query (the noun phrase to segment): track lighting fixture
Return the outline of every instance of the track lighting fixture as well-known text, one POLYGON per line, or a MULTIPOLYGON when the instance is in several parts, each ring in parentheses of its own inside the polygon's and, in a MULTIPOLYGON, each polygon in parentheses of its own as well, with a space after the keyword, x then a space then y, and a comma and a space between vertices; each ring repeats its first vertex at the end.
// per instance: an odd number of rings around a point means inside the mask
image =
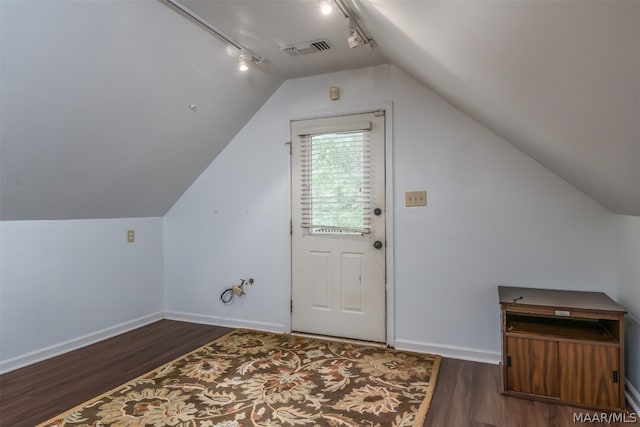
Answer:
POLYGON ((318 0, 322 14, 327 15, 331 13, 332 11, 332 0, 318 0))
POLYGON ((241 72, 245 72, 249 69, 248 64, 248 58, 246 54, 242 52, 241 52, 238 57, 238 67, 241 72))
POLYGON ((359 34, 357 30, 355 29, 350 29, 348 39, 348 44, 351 49, 355 48, 365 44, 365 42, 359 34))
POLYGON ((322 13, 326 14, 330 13, 334 4, 339 11, 349 22, 349 32, 347 41, 350 48, 355 48, 361 46, 367 46, 371 48, 375 47, 375 41, 369 37, 364 29, 359 23, 356 16, 347 5, 344 0, 318 0, 322 13))
POLYGON ((227 43, 234 48, 241 52, 238 57, 238 67, 240 71, 244 72, 249 69, 249 62, 253 62, 255 64, 260 64, 266 59, 252 51, 247 47, 237 41, 214 26, 206 20, 185 6, 177 0, 159 0, 162 2, 173 8, 181 14, 187 17, 214 35, 227 43))

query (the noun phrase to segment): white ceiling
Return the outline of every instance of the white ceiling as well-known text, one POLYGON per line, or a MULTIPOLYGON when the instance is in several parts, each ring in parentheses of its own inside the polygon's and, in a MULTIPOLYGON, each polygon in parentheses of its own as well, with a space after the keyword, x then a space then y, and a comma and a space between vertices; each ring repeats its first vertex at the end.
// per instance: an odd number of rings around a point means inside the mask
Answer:
POLYGON ((337 13, 321 16, 316 0, 182 0, 185 5, 269 60, 241 75, 225 44, 160 1, 112 0, 108 2, 24 1, 0 0, 1 42, 0 216, 4 219, 45 219, 162 216, 284 79, 390 62, 399 66, 616 213, 640 215, 640 1, 611 0, 605 1, 456 1, 348 0, 379 46, 375 50, 346 47, 347 21, 337 13), (293 58, 280 51, 280 46, 327 37, 336 50, 293 58), (197 113, 187 106, 197 104, 197 113))
POLYGON ((158 0, 67 1, 63 0, 36 1, 0 0, 1 77, 0 170, 0 218, 10 220, 162 216, 286 78, 383 63, 379 52, 368 50, 350 51, 346 46, 347 22, 338 16, 322 17, 314 0, 295 0, 290 11, 283 2, 202 2, 200 6, 216 6, 207 12, 216 16, 211 21, 268 60, 244 75, 237 70, 235 49, 230 57, 228 45, 158 0), (328 37, 337 49, 294 59, 279 50, 280 45, 328 37), (188 108, 191 104, 197 105, 197 113, 188 108))
POLYGON ((321 15, 317 0, 216 0, 212 1, 192 0, 181 0, 180 3, 262 56, 268 58, 268 65, 279 75, 286 79, 321 74, 341 70, 357 68, 385 63, 386 59, 378 49, 362 48, 350 49, 347 42, 349 25, 348 20, 336 9, 329 15, 321 15), (311 41, 319 39, 328 39, 334 49, 307 55, 293 57, 279 49, 292 44, 311 41))
POLYGON ((441 1, 362 0, 360 13, 387 58, 472 116, 615 213, 640 215, 640 1, 605 1, 572 0, 441 1))
POLYGON ((2 108, 0 166, 1 193, 0 210, 2 218, 16 220, 162 216, 283 80, 269 71, 240 76, 234 61, 230 61, 222 43, 163 5, 154 1, 71 2, 67 1, 11 1, 1 0, 2 108), (188 109, 191 104, 197 105, 197 113, 188 109))

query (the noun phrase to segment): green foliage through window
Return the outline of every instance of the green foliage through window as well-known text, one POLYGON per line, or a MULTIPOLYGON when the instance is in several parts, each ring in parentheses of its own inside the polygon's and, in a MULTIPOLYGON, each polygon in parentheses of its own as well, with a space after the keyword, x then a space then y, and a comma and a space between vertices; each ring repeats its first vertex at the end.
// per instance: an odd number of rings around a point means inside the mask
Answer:
POLYGON ((366 177, 368 165, 367 158, 368 152, 363 131, 358 132, 332 133, 311 136, 310 149, 308 153, 308 159, 309 173, 308 178, 312 229, 316 232, 346 231, 357 232, 368 232, 368 224, 366 218, 369 207, 369 183, 366 177))

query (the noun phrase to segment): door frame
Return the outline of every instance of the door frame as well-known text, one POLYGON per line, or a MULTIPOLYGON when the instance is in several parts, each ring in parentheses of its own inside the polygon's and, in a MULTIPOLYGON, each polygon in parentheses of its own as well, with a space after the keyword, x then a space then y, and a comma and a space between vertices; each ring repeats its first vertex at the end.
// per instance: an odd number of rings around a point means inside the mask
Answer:
MULTIPOLYGON (((385 246, 386 274, 385 288, 386 292, 386 344, 395 348, 395 305, 394 240, 394 183, 395 179, 393 164, 393 101, 383 101, 379 103, 362 106, 354 106, 332 111, 324 110, 290 118, 288 123, 289 145, 290 149, 293 139, 291 133, 291 121, 316 119, 376 112, 376 111, 385 111, 385 148, 385 222, 386 242, 385 246)), ((292 300, 293 285, 292 266, 293 247, 291 234, 289 241, 289 287, 288 300, 292 300)), ((292 158, 290 154, 289 159, 288 181, 290 224, 292 219, 292 210, 293 206, 291 186, 292 180, 292 158)), ((289 333, 292 332, 292 312, 288 317, 288 323, 286 327, 289 333)))

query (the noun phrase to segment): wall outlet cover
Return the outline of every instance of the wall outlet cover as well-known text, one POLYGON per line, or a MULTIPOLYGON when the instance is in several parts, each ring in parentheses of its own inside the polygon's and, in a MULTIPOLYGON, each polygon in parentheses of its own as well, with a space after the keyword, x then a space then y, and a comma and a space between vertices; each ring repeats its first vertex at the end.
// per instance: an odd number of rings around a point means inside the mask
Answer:
POLYGON ((426 206, 427 204, 426 191, 411 191, 405 193, 405 206, 408 207, 426 206))

